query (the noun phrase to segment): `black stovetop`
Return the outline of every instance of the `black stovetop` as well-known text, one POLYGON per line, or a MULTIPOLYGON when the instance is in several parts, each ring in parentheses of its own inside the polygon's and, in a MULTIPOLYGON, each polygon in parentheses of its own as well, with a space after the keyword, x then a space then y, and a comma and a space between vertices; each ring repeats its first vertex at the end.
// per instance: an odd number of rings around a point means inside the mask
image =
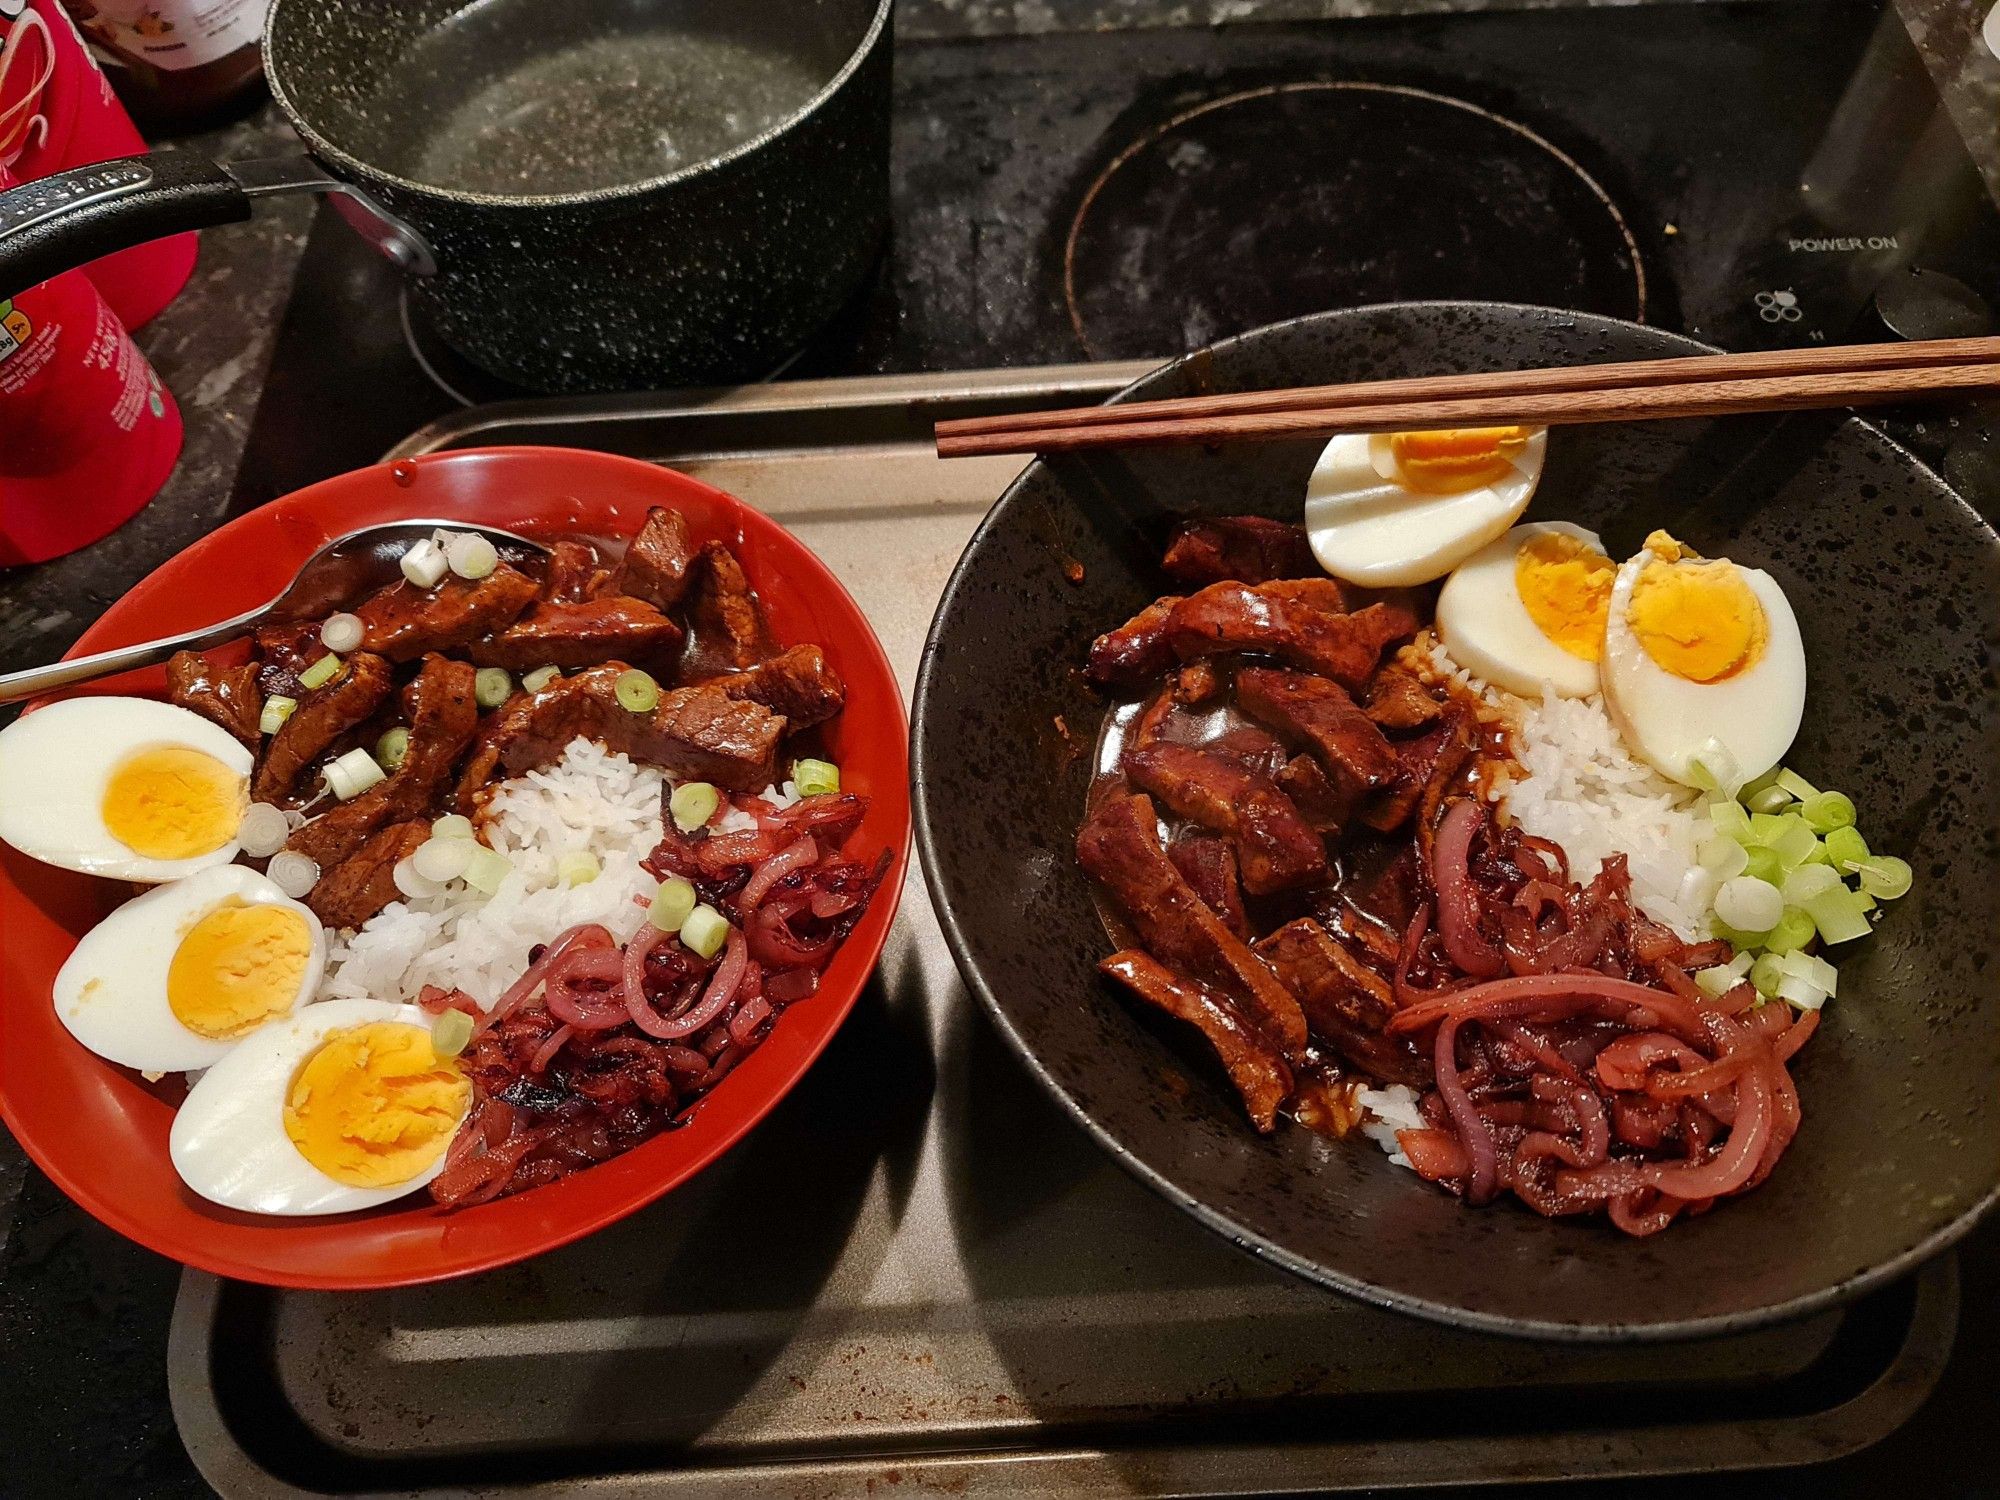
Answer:
MULTIPOLYGON (((1646 321, 1737 349, 1984 330, 2000 300, 2000 220, 1895 14, 1875 3, 1652 5, 907 43, 897 52, 894 237, 871 285, 840 320, 778 373, 796 377, 1167 356, 1254 325, 1322 308, 1410 298, 1465 297, 1566 305, 1646 321)), ((234 497, 241 508, 370 459, 453 402, 522 394, 467 366, 406 318, 394 276, 324 215, 305 259, 234 497)), ((1934 461, 1985 436, 1931 424, 1920 436, 1934 461)))

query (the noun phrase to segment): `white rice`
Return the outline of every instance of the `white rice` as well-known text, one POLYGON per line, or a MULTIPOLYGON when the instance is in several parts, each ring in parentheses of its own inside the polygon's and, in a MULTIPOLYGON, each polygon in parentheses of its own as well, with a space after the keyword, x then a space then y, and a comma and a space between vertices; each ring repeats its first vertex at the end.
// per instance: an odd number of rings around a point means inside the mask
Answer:
POLYGON ((331 936, 325 996, 412 1000, 427 985, 461 989, 487 1007, 527 968, 529 950, 581 922, 603 923, 621 942, 637 931, 657 882, 639 866, 661 839, 663 774, 579 737, 568 746, 561 762, 502 784, 493 797, 484 836, 493 848, 513 861, 513 868, 490 898, 455 881, 438 895, 395 902, 351 934, 331 936), (555 875, 558 856, 578 850, 594 855, 602 870, 594 879, 571 888, 555 875))

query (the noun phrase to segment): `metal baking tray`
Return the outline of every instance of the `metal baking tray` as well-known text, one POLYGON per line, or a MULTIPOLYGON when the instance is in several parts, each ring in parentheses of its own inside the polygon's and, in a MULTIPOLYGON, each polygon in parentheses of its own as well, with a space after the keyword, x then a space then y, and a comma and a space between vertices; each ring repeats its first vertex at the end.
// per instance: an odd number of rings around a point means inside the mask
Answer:
MULTIPOLYGON (((1539 1345, 1452 1332, 1342 1299, 1252 1261, 1157 1199, 1105 1159, 1021 1071, 961 985, 914 870, 886 957, 853 1017, 807 1078, 752 1136, 690 1186, 608 1231, 523 1266, 442 1286, 348 1296, 274 1291, 187 1273, 175 1312, 169 1358, 172 1407, 193 1461, 223 1495, 592 1493, 702 1497, 1230 1495, 1745 1470, 1829 1459, 1883 1438, 1916 1409, 1941 1373, 1957 1320, 1952 1260, 1847 1309, 1746 1337, 1662 1349, 1539 1345)), ((393 457, 482 444, 542 443, 606 449, 674 465, 744 497, 793 529, 841 576, 879 629, 907 691, 936 598, 971 531, 1020 465, 1012 459, 941 464, 928 443, 935 418, 1101 400, 1146 367, 1104 366, 782 384, 729 392, 512 403, 451 415, 411 436, 393 457)))

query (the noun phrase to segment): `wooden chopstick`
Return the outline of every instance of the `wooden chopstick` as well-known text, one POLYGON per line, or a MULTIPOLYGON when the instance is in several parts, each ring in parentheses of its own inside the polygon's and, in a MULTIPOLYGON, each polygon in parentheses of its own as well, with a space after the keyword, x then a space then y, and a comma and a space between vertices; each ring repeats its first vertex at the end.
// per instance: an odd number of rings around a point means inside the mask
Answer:
POLYGON ((1526 423, 1538 425, 1663 419, 1892 402, 1951 392, 2000 388, 2000 337, 1766 352, 1397 380, 1167 400, 943 422, 936 427, 938 453, 945 457, 1064 451, 1109 446, 1270 439, 1336 431, 1371 431, 1526 423))

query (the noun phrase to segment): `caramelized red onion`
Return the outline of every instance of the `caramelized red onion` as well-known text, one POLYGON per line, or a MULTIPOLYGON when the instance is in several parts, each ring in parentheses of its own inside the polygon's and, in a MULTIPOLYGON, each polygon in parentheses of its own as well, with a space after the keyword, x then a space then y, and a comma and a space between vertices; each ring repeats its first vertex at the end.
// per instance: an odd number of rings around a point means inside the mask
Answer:
POLYGON ((1446 952, 1461 971, 1474 978, 1488 978, 1501 972, 1503 958, 1479 929, 1479 900, 1471 881, 1469 862, 1472 840, 1486 822, 1483 804, 1469 798, 1452 803, 1439 823, 1434 844, 1432 871, 1437 898, 1438 930, 1446 952))

